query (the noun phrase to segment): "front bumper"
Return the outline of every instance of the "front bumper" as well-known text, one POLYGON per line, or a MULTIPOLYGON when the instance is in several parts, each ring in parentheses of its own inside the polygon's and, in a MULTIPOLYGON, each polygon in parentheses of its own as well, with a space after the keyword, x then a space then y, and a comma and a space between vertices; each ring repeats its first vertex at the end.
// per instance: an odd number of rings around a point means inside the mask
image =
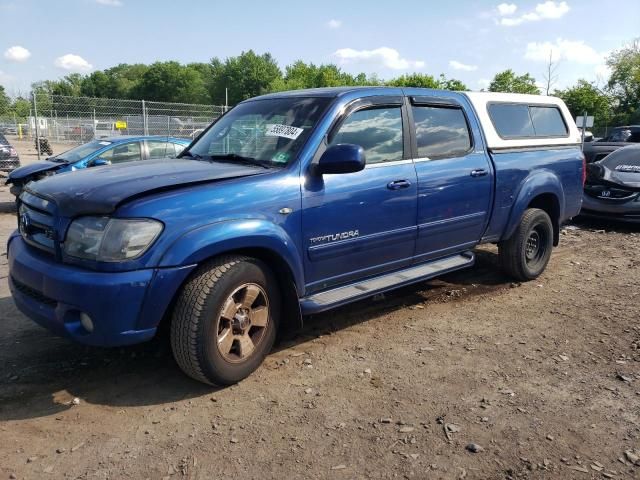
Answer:
POLYGON ((114 346, 134 344, 146 341, 152 338, 174 295, 194 266, 160 269, 147 269, 124 272, 94 272, 59 263, 28 246, 20 236, 11 236, 8 247, 9 271, 9 285, 16 305, 27 316, 42 326, 57 334, 84 344, 99 346, 114 346), (80 313, 88 314, 94 325, 93 332, 87 331, 80 322, 80 313))
POLYGON ((579 216, 581 216, 634 223, 640 223, 640 197, 627 201, 617 202, 614 200, 602 200, 591 197, 588 195, 584 195, 582 209, 579 216))

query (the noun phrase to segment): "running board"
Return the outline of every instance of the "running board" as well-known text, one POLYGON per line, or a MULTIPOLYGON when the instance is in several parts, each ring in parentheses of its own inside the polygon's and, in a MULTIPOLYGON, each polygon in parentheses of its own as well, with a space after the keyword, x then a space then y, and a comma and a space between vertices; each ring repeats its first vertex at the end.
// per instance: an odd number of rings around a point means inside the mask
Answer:
POLYGON ((472 266, 475 261, 474 253, 470 251, 458 255, 447 257, 372 278, 360 282, 339 287, 302 298, 300 302, 302 313, 306 315, 324 311, 380 293, 441 275, 459 269, 472 266))

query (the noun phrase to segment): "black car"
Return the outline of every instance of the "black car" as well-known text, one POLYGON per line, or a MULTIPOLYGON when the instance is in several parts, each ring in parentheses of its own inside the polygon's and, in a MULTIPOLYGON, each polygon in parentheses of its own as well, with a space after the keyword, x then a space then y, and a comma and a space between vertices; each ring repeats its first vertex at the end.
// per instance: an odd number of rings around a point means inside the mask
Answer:
POLYGON ((5 172, 10 172, 14 170, 20 166, 19 157, 14 147, 12 147, 4 135, 0 133, 0 171, 5 172))
POLYGON ((636 223, 640 223, 640 144, 635 144, 616 150, 601 160, 587 165, 587 177, 581 215, 636 223))
POLYGON ((584 152, 587 163, 591 163, 596 162, 604 158, 612 152, 620 148, 625 147, 632 143, 640 143, 640 125, 633 125, 629 126, 623 126, 614 128, 606 137, 593 142, 585 143, 584 148, 584 152))

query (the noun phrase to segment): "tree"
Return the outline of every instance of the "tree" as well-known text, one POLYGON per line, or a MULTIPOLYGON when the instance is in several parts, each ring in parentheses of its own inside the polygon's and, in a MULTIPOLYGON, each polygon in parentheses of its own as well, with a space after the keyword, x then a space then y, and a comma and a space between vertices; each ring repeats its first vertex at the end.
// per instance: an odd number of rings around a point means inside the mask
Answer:
POLYGON ((11 101, 7 94, 6 95, 5 89, 1 84, 0 86, 0 115, 4 115, 4 114, 8 113, 9 110, 11 105, 11 101))
POLYGON ((536 87, 535 79, 528 73, 518 76, 510 69, 508 69, 495 75, 489 86, 489 91, 494 92, 518 93, 533 94, 541 94, 537 86, 536 87))
POLYGON ((144 75, 149 68, 149 66, 142 64, 120 64, 103 71, 97 71, 92 73, 84 78, 81 88, 81 94, 86 96, 106 98, 115 98, 132 99, 137 88, 144 75))
POLYGON ((174 61, 157 62, 149 66, 142 76, 139 82, 131 92, 135 97, 148 100, 185 103, 207 103, 209 99, 204 79, 196 68, 182 65, 174 61))
POLYGON ((444 90, 461 91, 465 91, 469 90, 467 86, 461 81, 456 79, 447 79, 444 74, 440 74, 438 82, 439 86, 437 87, 444 90))
POLYGON ((30 114, 31 110, 31 103, 29 100, 22 97, 17 97, 13 102, 11 108, 16 117, 18 121, 24 123, 30 114))
POLYGON ((631 44, 620 50, 614 52, 607 58, 607 65, 611 70, 611 74, 607 86, 607 88, 614 101, 615 119, 615 123, 619 125, 623 124, 640 123, 640 39, 636 39, 631 44))
POLYGON ((249 98, 268 92, 271 85, 277 80, 282 78, 282 73, 275 60, 269 53, 258 55, 252 49, 235 57, 228 57, 224 62, 214 57, 211 62, 212 75, 208 83, 210 98, 214 103, 221 104, 225 103, 225 89, 228 89, 228 100, 231 105, 249 98))
POLYGON ((405 87, 432 88, 440 88, 440 83, 432 75, 416 73, 411 74, 405 74, 390 80, 386 84, 390 86, 405 87))
POLYGON ((545 94, 549 95, 553 87, 556 83, 558 79, 557 71, 558 69, 558 62, 553 62, 553 50, 550 50, 549 57, 546 70, 543 76, 545 83, 545 94))
POLYGON ((562 90, 557 90, 553 93, 562 99, 566 104, 574 118, 586 112, 591 116, 594 116, 594 127, 598 128, 608 126, 611 118, 611 106, 609 97, 593 84, 585 80, 580 79, 575 86, 562 90))

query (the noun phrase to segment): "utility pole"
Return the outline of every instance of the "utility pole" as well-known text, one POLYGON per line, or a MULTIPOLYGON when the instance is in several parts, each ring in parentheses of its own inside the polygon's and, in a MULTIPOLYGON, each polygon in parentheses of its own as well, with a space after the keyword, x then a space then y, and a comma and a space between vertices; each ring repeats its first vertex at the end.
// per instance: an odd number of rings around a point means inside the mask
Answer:
POLYGON ((36 91, 32 91, 33 98, 34 114, 34 118, 36 138, 36 145, 38 160, 39 162, 41 159, 40 138, 39 129, 39 125, 37 109, 37 98, 36 100, 37 95, 36 91))

